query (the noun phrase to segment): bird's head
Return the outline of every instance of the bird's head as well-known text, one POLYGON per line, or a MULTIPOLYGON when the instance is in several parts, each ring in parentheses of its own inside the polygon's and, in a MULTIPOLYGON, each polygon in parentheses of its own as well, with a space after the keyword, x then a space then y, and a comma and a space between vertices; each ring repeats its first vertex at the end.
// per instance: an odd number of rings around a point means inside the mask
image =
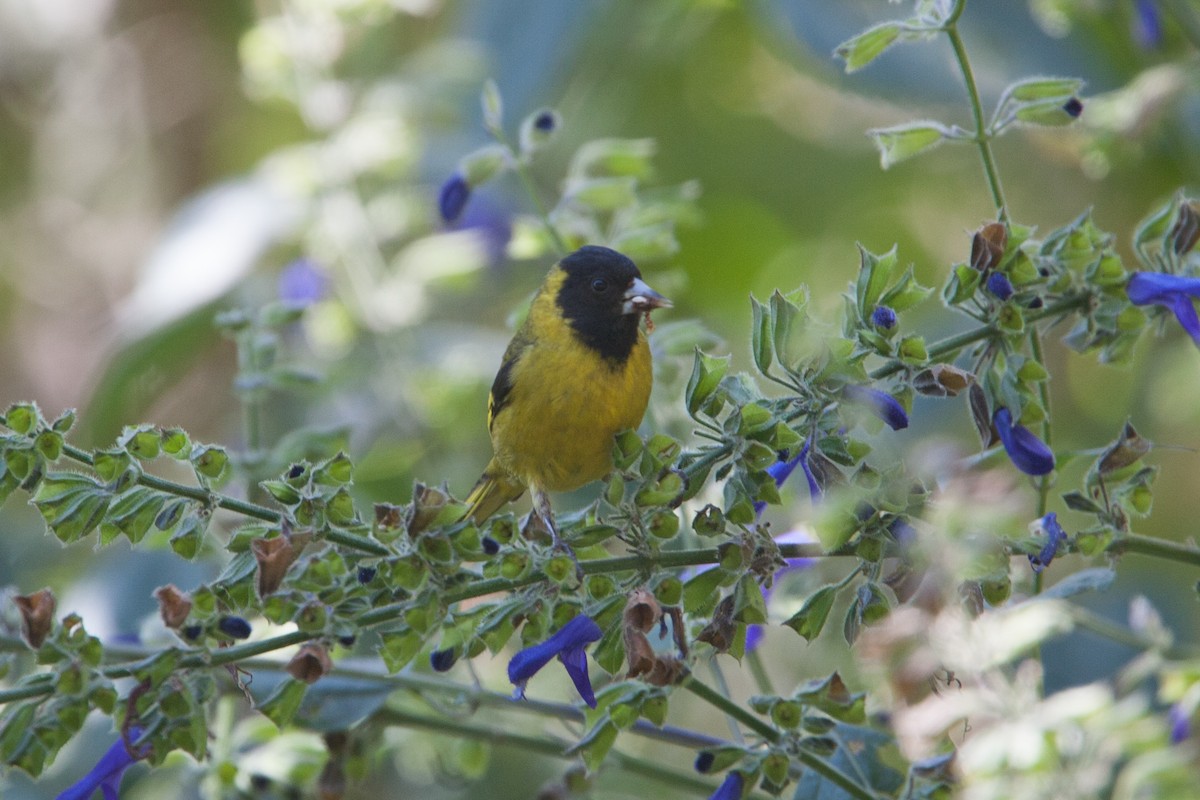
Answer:
POLYGON ((649 316, 653 309, 671 307, 670 301, 646 285, 633 261, 617 251, 602 246, 585 246, 561 260, 558 267, 561 274, 556 276, 561 282, 557 290, 556 301, 564 317, 585 343, 598 348, 606 356, 626 354, 636 341, 639 316, 644 315, 649 323, 649 316))

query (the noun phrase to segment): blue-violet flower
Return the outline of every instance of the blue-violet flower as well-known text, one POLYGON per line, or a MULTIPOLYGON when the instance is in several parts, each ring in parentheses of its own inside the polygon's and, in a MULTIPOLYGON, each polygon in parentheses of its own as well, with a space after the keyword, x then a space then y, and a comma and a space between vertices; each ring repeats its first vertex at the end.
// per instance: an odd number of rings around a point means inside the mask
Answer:
POLYGON ((1170 724, 1170 739, 1173 744, 1178 744, 1190 737, 1191 731, 1190 715, 1181 703, 1177 702, 1170 707, 1168 714, 1168 720, 1170 724))
POLYGON ((1008 300, 1014 292, 1014 289, 1011 282, 1007 276, 999 272, 992 272, 988 277, 986 283, 986 288, 991 294, 1003 301, 1008 300))
POLYGON ((1163 37, 1160 13, 1154 0, 1135 0, 1134 34, 1139 45, 1146 49, 1154 48, 1161 44, 1163 37))
POLYGON ((1014 423, 1011 413, 1006 407, 998 407, 993 414, 993 423, 1010 459, 1017 468, 1027 474, 1036 476, 1048 474, 1055 468, 1055 457, 1049 447, 1025 427, 1014 423))
POLYGON ((578 615, 569 621, 546 641, 526 648, 517 653, 508 664, 509 681, 516 687, 513 697, 523 698, 527 681, 555 656, 562 662, 580 695, 590 707, 595 708, 597 704, 589 679, 585 649, 587 645, 600 639, 603 633, 596 622, 586 615, 578 615))
POLYGON ((305 307, 324 299, 329 289, 329 278, 315 262, 306 258, 300 258, 290 263, 281 273, 278 280, 278 295, 280 300, 289 305, 301 307, 305 307))
POLYGON ((470 197, 471 187, 460 173, 454 173, 441 187, 438 202, 439 211, 443 220, 448 223, 455 221, 462 213, 470 197))
MULTIPOLYGON (((807 480, 811 499, 815 503, 821 499, 822 489, 816 479, 808 462, 809 455, 811 448, 811 443, 807 440, 798 453, 790 459, 785 460, 782 458, 765 470, 774 479, 776 486, 781 487, 791 475, 796 466, 800 466, 807 480)), ((757 501, 754 505, 756 515, 760 515, 767 504, 763 501, 757 501)), ((785 451, 781 451, 781 457, 785 451)))
POLYGON ((1193 302, 1193 298, 1200 298, 1200 278, 1152 272, 1134 272, 1126 285, 1126 292, 1132 304, 1141 306, 1150 304, 1162 306, 1172 310, 1180 324, 1198 346, 1200 343, 1200 320, 1193 302))
POLYGON ((908 427, 909 421, 908 416, 902 405, 888 393, 867 387, 855 385, 847 385, 843 392, 846 399, 865 406, 894 430, 900 430, 908 427))
POLYGON ((1039 573, 1046 567, 1050 565, 1057 552, 1060 545, 1066 538, 1066 534, 1059 522, 1055 512, 1049 512, 1041 518, 1040 526, 1047 538, 1047 542, 1037 554, 1031 554, 1027 557, 1034 572, 1039 573))
POLYGON ((735 771, 731 771, 717 790, 710 796, 710 800, 739 800, 742 796, 744 784, 744 780, 740 772, 735 771))
POLYGON ((896 312, 891 308, 885 305, 881 305, 876 307, 872 313, 871 318, 872 323, 877 327, 887 330, 895 326, 897 319, 896 312))
MULTIPOLYGON (((57 800, 89 800, 97 789, 101 790, 104 800, 118 800, 118 791, 124 771, 143 756, 132 755, 123 739, 119 739, 104 754, 84 778, 58 795, 57 800)), ((129 729, 129 737, 132 742, 142 735, 142 728, 134 726, 129 729)))

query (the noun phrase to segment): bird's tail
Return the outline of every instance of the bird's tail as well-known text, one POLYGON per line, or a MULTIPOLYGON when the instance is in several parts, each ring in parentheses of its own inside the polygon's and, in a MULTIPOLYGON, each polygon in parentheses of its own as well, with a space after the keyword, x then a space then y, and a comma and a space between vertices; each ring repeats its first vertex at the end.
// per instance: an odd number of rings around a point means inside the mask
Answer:
POLYGON ((520 497, 525 492, 525 487, 510 476, 493 460, 488 465, 481 477, 466 498, 467 508, 466 516, 472 519, 477 524, 484 522, 505 504, 520 497))

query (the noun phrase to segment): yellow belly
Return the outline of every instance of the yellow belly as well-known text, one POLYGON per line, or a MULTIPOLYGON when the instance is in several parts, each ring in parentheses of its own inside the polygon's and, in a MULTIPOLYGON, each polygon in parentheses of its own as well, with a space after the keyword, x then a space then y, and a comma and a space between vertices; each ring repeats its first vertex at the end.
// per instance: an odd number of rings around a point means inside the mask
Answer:
POLYGON ((569 491, 604 476, 610 469, 614 434, 639 426, 647 405, 652 383, 650 352, 644 334, 639 334, 639 341, 623 365, 601 359, 571 336, 541 338, 525 352, 513 371, 513 387, 503 410, 495 418, 491 433, 496 460, 505 471, 527 485, 551 491, 569 491))

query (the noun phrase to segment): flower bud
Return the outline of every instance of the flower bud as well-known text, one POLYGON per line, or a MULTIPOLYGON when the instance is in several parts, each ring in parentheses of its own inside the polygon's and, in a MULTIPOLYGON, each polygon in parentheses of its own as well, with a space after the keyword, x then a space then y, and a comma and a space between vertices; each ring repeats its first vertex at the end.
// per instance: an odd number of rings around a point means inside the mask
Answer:
POLYGON ((223 616, 218 621, 217 626, 218 630, 234 639, 244 639, 249 638, 251 631, 251 626, 245 619, 237 616, 223 616))
POLYGON ((1008 300, 1012 295, 1014 291, 1011 281, 1003 273, 993 272, 988 277, 986 283, 987 290, 1002 301, 1008 300))
POLYGON ((521 150, 525 153, 531 152, 550 141, 561 126, 561 120, 558 114, 553 109, 545 108, 535 112, 523 120, 519 133, 521 150))
POLYGON ((872 324, 881 329, 888 330, 895 326, 897 319, 895 311, 891 308, 885 305, 881 305, 876 307, 872 313, 871 318, 872 324))
POLYGON ((430 655, 430 663, 433 670, 437 672, 445 672, 450 670, 458 659, 457 655, 453 647, 434 651, 430 655))

